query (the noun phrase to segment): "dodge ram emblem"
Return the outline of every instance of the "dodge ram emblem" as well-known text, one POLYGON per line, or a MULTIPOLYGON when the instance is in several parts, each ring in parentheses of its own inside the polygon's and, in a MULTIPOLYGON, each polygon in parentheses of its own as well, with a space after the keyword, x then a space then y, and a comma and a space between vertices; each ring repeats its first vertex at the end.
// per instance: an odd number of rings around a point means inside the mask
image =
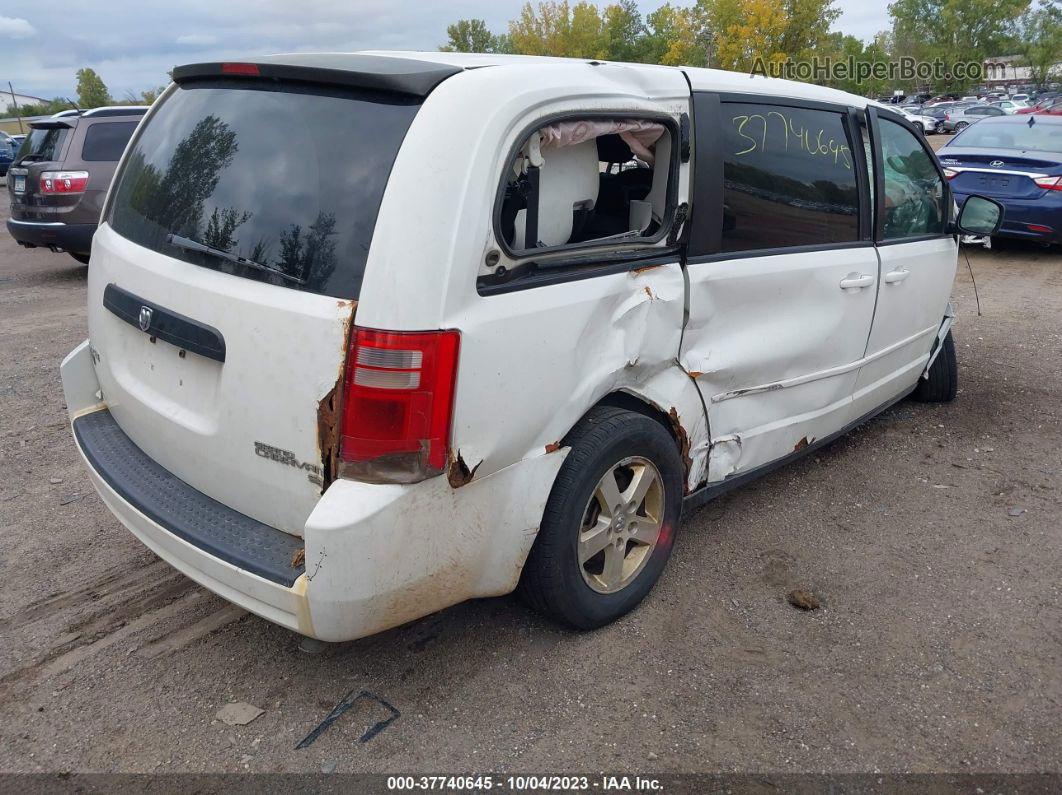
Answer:
POLYGON ((150 328, 153 316, 153 311, 150 307, 142 306, 139 312, 138 324, 140 329, 146 332, 150 328))

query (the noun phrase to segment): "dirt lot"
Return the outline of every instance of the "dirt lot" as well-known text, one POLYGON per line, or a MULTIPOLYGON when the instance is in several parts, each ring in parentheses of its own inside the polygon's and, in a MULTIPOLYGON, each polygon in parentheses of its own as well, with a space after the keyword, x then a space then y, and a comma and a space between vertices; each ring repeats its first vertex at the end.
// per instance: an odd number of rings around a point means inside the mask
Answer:
MULTIPOLYGON (((85 337, 85 268, 64 255, 20 249, 0 231, 0 718, 0 771, 537 771, 1059 771, 1062 767, 1062 502, 1062 253, 1027 247, 969 251, 985 314, 977 316, 971 279, 963 261, 954 289, 962 389, 953 405, 900 404, 842 441, 704 509, 685 522, 663 580, 642 608, 615 625, 588 635, 562 631, 508 598, 468 603, 384 634, 308 656, 291 634, 232 607, 159 562, 111 517, 91 488, 70 439, 58 374, 59 359, 85 337), (393 704, 402 715, 368 743, 357 742, 367 727, 387 715, 381 707, 361 702, 304 751, 294 747, 348 692, 365 688, 393 704), (251 702, 266 712, 247 726, 227 726, 214 716, 230 700, 251 702), (805 614, 786 604, 784 594, 798 585, 821 594, 825 609, 805 614)), ((7 189, 2 190, 0 217, 7 217, 7 189)))

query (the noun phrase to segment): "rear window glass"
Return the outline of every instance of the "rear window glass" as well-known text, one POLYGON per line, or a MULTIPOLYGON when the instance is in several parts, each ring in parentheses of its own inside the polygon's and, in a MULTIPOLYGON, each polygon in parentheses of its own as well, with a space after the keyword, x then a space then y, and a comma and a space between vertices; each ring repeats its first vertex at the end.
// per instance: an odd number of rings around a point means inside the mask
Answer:
POLYGON ((859 194, 854 163, 841 113, 780 106, 727 103, 723 105, 724 186, 723 251, 728 252, 846 242, 858 240, 859 194))
POLYGON ((93 122, 86 133, 82 149, 82 159, 86 161, 118 161, 137 125, 137 122, 93 122))
MULTIPOLYGON (((1062 152, 1062 125, 1042 122, 1030 124, 1024 120, 1035 116, 1021 117, 1021 122, 986 120, 970 126, 954 139, 952 146, 1055 152, 1062 152)), ((942 154, 949 154, 946 148, 942 154)))
POLYGON ((192 82, 169 96, 140 132, 121 168, 109 219, 115 231, 134 242, 174 258, 251 279, 340 298, 357 298, 384 188, 400 146, 419 105, 406 97, 358 90, 323 89, 246 80, 192 82))
POLYGON ((33 128, 17 153, 17 159, 21 160, 52 161, 57 160, 62 150, 63 143, 70 130, 65 127, 46 129, 33 128))

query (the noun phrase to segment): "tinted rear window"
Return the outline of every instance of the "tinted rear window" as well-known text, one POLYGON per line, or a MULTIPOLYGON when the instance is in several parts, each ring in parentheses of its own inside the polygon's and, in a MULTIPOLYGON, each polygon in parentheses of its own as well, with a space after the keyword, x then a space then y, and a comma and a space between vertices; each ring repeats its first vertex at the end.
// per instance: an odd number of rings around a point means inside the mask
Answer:
POLYGON ((357 298, 382 195, 397 152, 419 105, 404 97, 364 91, 228 80, 188 84, 169 96, 146 123, 121 167, 109 220, 116 232, 143 246, 190 263, 265 282, 341 298, 357 298))
POLYGON ((40 161, 53 161, 57 160, 62 150, 63 143, 70 131, 68 127, 44 129, 33 128, 19 150, 16 159, 20 160, 25 159, 40 161))
POLYGON ((118 161, 137 125, 137 122, 93 122, 86 133, 82 149, 82 159, 86 161, 118 161))

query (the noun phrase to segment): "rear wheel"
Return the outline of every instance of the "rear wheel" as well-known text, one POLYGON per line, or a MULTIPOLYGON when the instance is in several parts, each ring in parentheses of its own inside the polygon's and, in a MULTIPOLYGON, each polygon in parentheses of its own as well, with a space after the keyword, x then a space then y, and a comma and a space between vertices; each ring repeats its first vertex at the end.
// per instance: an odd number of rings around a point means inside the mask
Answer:
POLYGON ((594 629, 612 621, 633 609, 652 588, 668 561, 680 515, 683 492, 683 468, 674 439, 661 424, 644 415, 611 407, 598 407, 591 411, 564 442, 571 449, 559 473, 548 500, 540 531, 523 571, 519 593, 534 608, 560 622, 579 629, 594 629))
POLYGON ((954 399, 957 393, 958 376, 957 361, 952 333, 949 331, 944 340, 940 350, 929 370, 927 378, 920 378, 912 397, 916 400, 924 402, 948 402, 954 399))
POLYGON ((957 123, 955 127, 955 132, 960 132, 969 126, 969 123, 963 121, 957 123))

